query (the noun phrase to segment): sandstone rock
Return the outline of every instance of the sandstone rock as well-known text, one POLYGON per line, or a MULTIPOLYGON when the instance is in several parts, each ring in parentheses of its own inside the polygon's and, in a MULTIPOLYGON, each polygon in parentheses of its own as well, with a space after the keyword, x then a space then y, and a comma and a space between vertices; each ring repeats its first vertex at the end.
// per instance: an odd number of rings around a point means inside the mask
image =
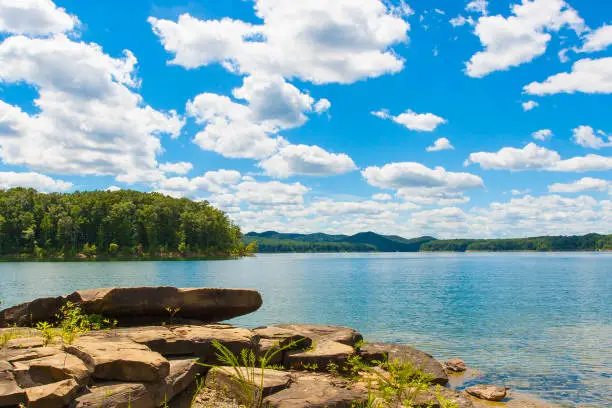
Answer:
POLYGON ((204 367, 198 364, 198 358, 177 358, 170 360, 170 371, 168 376, 163 380, 160 388, 156 392, 158 405, 165 401, 169 401, 171 400, 189 387, 194 381, 197 375, 203 371, 204 367))
POLYGON ((346 345, 353 346, 364 340, 361 334, 351 328, 345 327, 322 325, 294 324, 288 324, 286 325, 280 325, 276 327, 293 331, 299 336, 309 338, 315 341, 321 341, 325 340, 338 342, 346 345))
POLYGON ((23 349, 7 349, 0 351, 0 359, 13 363, 26 360, 30 360, 52 356, 61 352, 58 348, 52 347, 39 347, 41 348, 23 349))
POLYGON ((390 361, 409 362, 425 373, 431 376, 434 384, 445 385, 448 381, 448 376, 442 365, 430 355, 412 347, 404 345, 380 343, 366 343, 361 349, 361 353, 371 354, 380 353, 385 354, 390 361))
POLYGON ((15 367, 14 372, 17 381, 21 387, 31 387, 48 384, 61 381, 72 378, 80 385, 84 385, 88 382, 90 374, 89 369, 82 360, 70 354, 64 353, 58 353, 53 355, 30 360, 25 360, 13 363, 15 367))
POLYGON ((462 359, 456 358, 455 358, 447 360, 444 364, 444 365, 447 371, 456 372, 463 372, 467 370, 467 367, 462 359))
POLYGON ((297 370, 305 369, 317 371, 328 371, 330 364, 341 366, 346 363, 348 357, 354 353, 353 347, 338 342, 326 340, 319 341, 315 340, 314 344, 309 350, 303 351, 291 351, 286 353, 284 362, 286 366, 297 370))
POLYGON ((86 313, 102 314, 106 317, 118 319, 120 325, 124 325, 168 322, 170 317, 166 307, 180 308, 177 314, 177 321, 182 319, 195 320, 199 322, 217 322, 250 313, 260 308, 262 303, 261 295, 257 291, 237 289, 191 288, 182 289, 170 287, 135 287, 131 288, 116 288, 96 289, 77 291, 69 295, 55 298, 42 298, 0 311, 0 327, 6 327, 14 324, 26 326, 41 321, 52 321, 59 310, 67 301, 79 304, 86 313))
POLYGON ((305 350, 312 346, 312 338, 304 337, 291 330, 273 326, 255 328, 253 331, 259 338, 258 349, 258 356, 262 357, 267 354, 269 359, 268 364, 277 365, 282 365, 287 352, 297 350, 305 350))
POLYGON ((92 335, 80 337, 74 344, 66 346, 66 351, 83 360, 90 370, 94 378, 102 380, 133 381, 155 382, 165 378, 169 372, 169 362, 158 353, 152 351, 145 346, 126 339, 92 335))
POLYGON ((499 401, 503 400, 506 396, 507 389, 504 387, 497 386, 486 384, 480 384, 466 388, 466 392, 474 397, 490 401, 499 401))
POLYGON ((12 372, 13 366, 5 361, 0 361, 0 407, 15 406, 21 403, 26 403, 27 399, 26 392, 17 383, 12 372))
POLYGON ((327 374, 313 373, 298 373, 292 372, 295 378, 289 387, 279 392, 265 398, 263 406, 273 408, 351 408, 356 403, 362 402, 366 400, 366 396, 362 393, 351 390, 347 381, 332 376, 327 374))
POLYGON ((222 367, 215 367, 209 371, 206 377, 206 386, 218 390, 223 390, 240 402, 247 404, 251 404, 259 399, 262 394, 265 397, 280 391, 288 386, 291 380, 290 374, 286 372, 268 369, 265 369, 263 373, 263 387, 260 386, 262 369, 256 369, 254 375, 249 373, 246 368, 222 367), (252 387, 246 390, 241 385, 239 379, 243 380, 252 387))
POLYGON ((145 383, 122 383, 110 382, 108 383, 102 383, 91 387, 87 393, 80 396, 75 399, 71 407, 76 408, 152 408, 158 406, 155 395, 149 392, 150 391, 145 383))
POLYGON ((249 330, 226 325, 205 325, 203 326, 183 326, 172 329, 172 332, 192 345, 193 355, 200 357, 202 362, 212 364, 218 362, 216 356, 217 350, 212 344, 215 339, 226 347, 233 353, 237 355, 244 349, 255 349, 258 338, 249 330))
POLYGON ((433 388, 429 390, 418 393, 415 398, 414 407, 425 408, 442 408, 446 405, 442 405, 442 401, 455 403, 457 408, 473 408, 474 406, 469 397, 462 392, 442 387, 437 388, 433 388))
POLYGON ((29 388, 26 389, 29 408, 61 408, 67 406, 73 399, 76 395, 80 386, 75 380, 70 379, 58 382, 29 388))

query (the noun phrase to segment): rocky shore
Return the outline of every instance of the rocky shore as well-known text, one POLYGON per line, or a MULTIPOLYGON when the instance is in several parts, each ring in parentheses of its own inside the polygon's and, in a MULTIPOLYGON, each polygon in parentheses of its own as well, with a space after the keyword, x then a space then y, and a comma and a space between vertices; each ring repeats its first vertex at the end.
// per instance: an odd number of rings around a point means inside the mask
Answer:
POLYGON ((483 399, 508 402, 494 403, 513 406, 505 387, 479 385, 460 391, 448 387, 460 383, 459 376, 468 369, 461 360, 454 359, 442 364, 426 353, 406 345, 364 342, 362 335, 351 328, 320 325, 292 324, 247 329, 217 322, 256 310, 261 306, 261 297, 257 292, 245 290, 152 288, 114 288, 76 292, 70 296, 35 300, 0 312, 0 388, 0 407, 23 406, 36 408, 87 407, 95 408, 118 407, 130 408, 177 407, 375 407, 396 406, 463 408, 483 406, 483 399), (66 326, 57 320, 68 301, 83 311, 117 319, 120 326, 97 330, 84 330, 74 335, 65 336, 66 326), (147 325, 138 325, 138 316, 142 316, 147 325), (235 356, 235 363, 228 364, 227 356, 235 356), (46 323, 55 321, 61 332, 46 323), (37 329, 25 326, 39 322, 37 329))

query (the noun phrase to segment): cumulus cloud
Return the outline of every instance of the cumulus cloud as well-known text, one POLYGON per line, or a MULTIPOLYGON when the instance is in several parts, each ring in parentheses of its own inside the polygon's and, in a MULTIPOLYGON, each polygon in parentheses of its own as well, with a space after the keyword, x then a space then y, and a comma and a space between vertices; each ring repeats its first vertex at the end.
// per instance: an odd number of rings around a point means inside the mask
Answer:
POLYGON ((275 205, 282 205, 303 204, 304 200, 304 195, 310 190, 298 182, 291 184, 282 183, 277 181, 266 182, 246 181, 236 185, 236 191, 234 195, 237 200, 244 201, 248 203, 266 206, 275 205))
POLYGON ((571 183, 555 183, 549 186, 548 190, 553 193, 575 193, 587 191, 606 191, 612 188, 612 182, 606 180, 588 177, 586 177, 571 183))
POLYGON ((283 138, 278 136, 279 131, 301 126, 308 120, 307 113, 315 112, 322 113, 330 107, 329 101, 325 99, 316 102, 309 94, 303 93, 294 86, 288 83, 280 75, 253 75, 245 78, 242 87, 233 90, 233 97, 246 101, 246 104, 239 103, 226 96, 209 93, 200 94, 187 104, 187 113, 205 128, 195 136, 194 142, 205 150, 211 150, 228 157, 262 159, 270 156, 287 143, 283 138))
POLYGON ((555 151, 544 148, 532 143, 528 143, 523 149, 508 147, 503 148, 497 152, 482 152, 472 153, 466 161, 465 165, 478 164, 484 169, 519 171, 533 170, 571 172, 603 171, 612 170, 612 157, 607 157, 595 155, 590 155, 565 159, 561 159, 561 156, 555 151))
POLYGON ((476 23, 472 17, 468 16, 467 18, 462 15, 458 15, 458 16, 453 18, 449 20, 450 24, 454 27, 459 27, 468 24, 473 27, 476 23))
POLYGON ((524 111, 529 111, 534 109, 539 106, 539 103, 535 101, 529 100, 531 101, 524 102, 522 103, 522 107, 524 111))
POLYGON ((159 165, 159 169, 165 173, 176 174, 184 175, 191 171, 193 167, 192 163, 186 162, 181 161, 181 162, 172 163, 168 162, 159 165))
POLYGON ((293 175, 326 176, 343 174, 357 169, 357 167, 351 158, 345 154, 338 154, 330 153, 317 146, 295 145, 289 145, 282 148, 274 155, 258 164, 265 170, 267 175, 278 178, 287 178, 293 175))
POLYGON ((373 195, 372 194, 372 199, 376 201, 391 201, 393 198, 393 196, 389 194, 385 193, 378 193, 373 195))
POLYGON ((200 20, 184 13, 175 21, 150 17, 149 21, 167 51, 175 56, 170 63, 189 68, 196 68, 218 62, 232 72, 243 74, 265 73, 281 75, 286 78, 297 78, 315 83, 352 83, 358 80, 401 71, 405 62, 390 48, 396 44, 406 42, 409 25, 403 18, 413 12, 403 2, 395 8, 380 0, 336 0, 331 7, 326 1, 289 2, 284 0, 256 0, 254 4, 255 14, 263 23, 258 24, 227 18, 219 20, 200 20))
POLYGON ((542 129, 532 133, 532 137, 537 140, 541 141, 545 141, 550 139, 553 135, 553 132, 549 129, 542 129))
POLYGON ((596 59, 582 59, 574 63, 571 72, 552 75, 543 82, 532 82, 524 87, 524 92, 534 95, 549 95, 561 93, 567 93, 572 94, 578 92, 593 94, 599 93, 604 94, 612 93, 612 57, 596 59))
POLYGON ((594 149, 600 149, 604 147, 612 147, 612 135, 607 135, 604 131, 600 130, 595 131, 591 126, 583 125, 573 129, 573 136, 572 138, 573 142, 581 146, 594 149))
POLYGON ((411 130, 427 132, 433 132, 439 125, 447 123, 447 120, 431 113, 419 114, 409 109, 405 112, 396 116, 391 115, 388 110, 382 109, 384 110, 374 111, 371 114, 382 119, 389 119, 411 130))
POLYGON ((142 98, 134 89, 140 84, 134 74, 137 61, 131 52, 125 50, 123 58, 114 58, 104 53, 99 45, 73 41, 63 34, 48 38, 9 37, 0 44, 0 81, 6 84, 27 84, 35 87, 38 95, 33 102, 37 109, 35 113, 24 112, 19 106, 10 105, 0 99, 0 158, 7 164, 24 166, 37 170, 61 174, 113 175, 121 182, 151 181, 160 178, 156 157, 161 151, 160 135, 178 137, 184 121, 174 112, 160 112, 145 104, 142 98))
POLYGON ((438 138, 434 143, 434 145, 427 147, 426 150, 428 152, 433 152, 445 150, 450 150, 454 149, 450 142, 447 138, 438 138))
POLYGON ((605 50, 608 46, 612 45, 612 25, 605 24, 596 30, 590 32, 585 36, 585 40, 583 46, 577 51, 582 52, 594 52, 601 51, 605 50))
POLYGON ((73 30, 79 23, 77 17, 70 15, 62 8, 58 7, 50 0, 0 0, 0 33, 19 34, 35 36, 42 36, 67 32, 73 30))
POLYGON ((164 178, 155 184, 156 191, 161 192, 174 197, 187 197, 194 198, 206 193, 215 193, 217 194, 224 193, 226 188, 237 184, 241 179, 241 175, 238 171, 221 169, 216 171, 207 171, 204 175, 192 178, 180 177, 164 178))
POLYGON ((479 13, 483 15, 487 15, 488 1, 486 0, 474 0, 469 2, 466 6, 466 11, 475 13, 479 13))
POLYGON ((484 16, 479 19, 475 27, 475 33, 485 49, 475 54, 466 65, 467 76, 480 78, 496 71, 503 71, 531 61, 544 54, 552 37, 550 32, 557 32, 563 28, 568 27, 580 35, 585 29, 584 22, 577 12, 563 0, 524 0, 519 4, 511 5, 511 15, 507 18, 500 15, 484 16))
POLYGON ((34 172, 0 172, 0 189, 7 189, 17 187, 33 188, 41 192, 52 192, 65 191, 69 190, 73 187, 72 183, 60 180, 56 180, 46 175, 34 172))

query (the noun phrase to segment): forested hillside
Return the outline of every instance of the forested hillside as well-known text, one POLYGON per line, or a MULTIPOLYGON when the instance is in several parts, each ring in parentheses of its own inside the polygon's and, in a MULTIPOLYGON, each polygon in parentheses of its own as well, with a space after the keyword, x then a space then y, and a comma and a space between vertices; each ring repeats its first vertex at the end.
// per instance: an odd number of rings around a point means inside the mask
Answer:
POLYGON ((225 214, 204 202, 196 202, 186 199, 177 199, 154 193, 147 193, 125 190, 113 192, 103 191, 43 194, 31 189, 16 188, 5 191, 0 190, 0 256, 71 257, 80 254, 90 257, 95 255, 114 256, 164 256, 175 254, 223 255, 245 253, 246 249, 241 240, 242 235, 239 227, 231 222, 225 214))
POLYGON ((612 250, 612 235, 589 234, 582 236, 549 236, 514 239, 492 239, 480 240, 470 239, 438 240, 425 243, 421 248, 422 251, 453 251, 457 252, 474 251, 589 251, 612 250))

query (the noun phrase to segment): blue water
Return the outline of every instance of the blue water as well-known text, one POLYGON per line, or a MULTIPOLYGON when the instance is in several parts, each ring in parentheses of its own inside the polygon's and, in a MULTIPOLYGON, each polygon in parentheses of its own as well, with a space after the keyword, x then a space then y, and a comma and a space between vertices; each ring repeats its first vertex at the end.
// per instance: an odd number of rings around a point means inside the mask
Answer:
POLYGON ((266 255, 231 261, 72 263, 0 263, 0 297, 7 306, 40 297, 63 294, 79 289, 111 286, 166 285, 181 287, 203 286, 253 288, 263 293, 264 306, 256 313, 236 319, 235 324, 254 326, 288 322, 324 323, 350 326, 362 332, 367 340, 410 343, 440 358, 461 357, 471 366, 485 372, 485 381, 507 385, 565 405, 612 406, 612 254, 582 253, 540 254, 536 253, 470 254, 298 254, 266 255))

